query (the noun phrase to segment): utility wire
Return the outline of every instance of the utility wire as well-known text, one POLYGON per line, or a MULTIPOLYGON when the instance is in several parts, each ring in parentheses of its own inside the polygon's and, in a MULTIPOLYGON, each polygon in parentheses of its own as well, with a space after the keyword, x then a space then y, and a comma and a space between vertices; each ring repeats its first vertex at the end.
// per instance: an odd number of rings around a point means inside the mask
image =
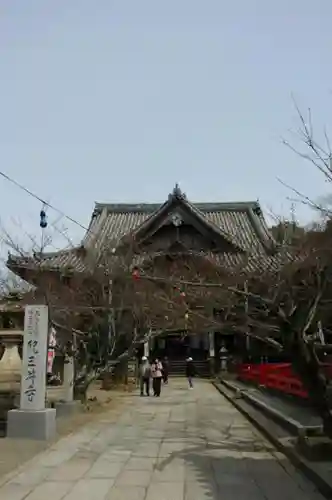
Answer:
POLYGON ((56 212, 61 216, 80 227, 82 229, 86 231, 89 231, 89 229, 76 220, 66 214, 51 204, 47 202, 43 199, 18 182, 14 179, 10 177, 2 171, 0 171, 0 176, 1 176, 6 180, 13 184, 17 187, 43 204, 43 205, 48 207, 56 212))

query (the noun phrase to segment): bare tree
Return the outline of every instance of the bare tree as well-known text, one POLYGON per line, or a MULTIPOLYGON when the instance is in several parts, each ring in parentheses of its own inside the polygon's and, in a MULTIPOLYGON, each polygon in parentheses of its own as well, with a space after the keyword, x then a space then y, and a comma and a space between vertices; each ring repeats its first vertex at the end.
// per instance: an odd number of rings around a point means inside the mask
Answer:
MULTIPOLYGON (((146 293, 144 304, 135 293, 135 282, 133 275, 134 248, 132 243, 126 245, 125 251, 115 252, 110 241, 107 246, 88 252, 82 247, 70 248, 66 252, 72 252, 82 265, 79 271, 73 267, 56 268, 47 266, 48 254, 44 252, 46 245, 38 251, 33 243, 33 252, 23 250, 6 231, 2 236, 8 247, 12 249, 19 259, 23 258, 30 277, 35 286, 33 293, 29 294, 28 300, 41 301, 48 305, 50 322, 57 330, 57 349, 66 357, 73 357, 75 364, 75 374, 74 389, 85 398, 89 384, 104 372, 124 366, 140 344, 146 341, 151 332, 151 322, 149 318, 149 303, 155 298, 146 293)), ((12 254, 8 262, 11 270, 19 272, 19 267, 15 266, 18 258, 12 254)), ((51 241, 48 237, 47 246, 51 241)), ((35 238, 29 240, 34 242, 35 238)))
MULTIPOLYGON (((332 438, 332 412, 330 387, 321 361, 324 353, 332 351, 332 345, 322 345, 317 338, 317 331, 321 323, 327 332, 332 320, 330 309, 332 298, 332 231, 328 226, 324 231, 312 232, 303 236, 297 247, 292 249, 293 258, 281 263, 279 269, 257 266, 255 271, 248 271, 245 263, 237 269, 233 269, 228 272, 209 263, 208 259, 195 255, 174 256, 174 260, 168 266, 155 260, 152 266, 144 265, 139 272, 139 278, 136 283, 138 297, 147 309, 149 304, 146 295, 154 296, 156 300, 150 303, 152 307, 148 314, 154 325, 162 325, 164 330, 181 327, 189 332, 232 329, 237 335, 250 337, 256 339, 289 358, 293 367, 307 390, 313 407, 322 419, 326 434, 332 438)), ((170 256, 164 256, 163 259, 169 260, 170 256)))

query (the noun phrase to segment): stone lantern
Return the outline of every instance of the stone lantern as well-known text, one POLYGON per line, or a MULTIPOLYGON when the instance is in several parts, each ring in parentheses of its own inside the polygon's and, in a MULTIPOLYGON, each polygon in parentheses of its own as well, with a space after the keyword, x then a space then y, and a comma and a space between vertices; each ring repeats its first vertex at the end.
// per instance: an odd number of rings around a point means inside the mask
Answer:
POLYGON ((10 330, 6 331, 1 331, 0 338, 1 347, 0 358, 0 382, 7 383, 20 383, 22 364, 21 357, 22 355, 21 348, 23 340, 23 331, 17 330, 10 330))
POLYGON ((223 345, 222 345, 219 351, 220 362, 221 372, 223 372, 227 371, 228 363, 228 352, 227 348, 223 345))

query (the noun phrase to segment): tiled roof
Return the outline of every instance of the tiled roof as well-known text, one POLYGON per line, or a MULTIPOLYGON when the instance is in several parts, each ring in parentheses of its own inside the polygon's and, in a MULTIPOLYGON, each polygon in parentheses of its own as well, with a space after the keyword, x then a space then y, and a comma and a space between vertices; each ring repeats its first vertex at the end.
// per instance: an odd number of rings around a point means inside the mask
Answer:
MULTIPOLYGON (((240 248, 246 251, 258 253, 271 249, 275 244, 274 240, 261 213, 260 207, 257 202, 237 203, 199 203, 191 204, 187 202, 205 221, 220 230, 227 236, 240 248)), ((163 205, 147 204, 130 205, 126 204, 105 204, 97 203, 94 210, 88 231, 83 241, 83 245, 87 248, 91 246, 109 244, 113 241, 114 245, 125 235, 139 228, 142 224, 147 222, 163 205)))
MULTIPOLYGON (((188 252, 193 256, 202 257, 209 260, 213 264, 219 266, 228 271, 235 270, 244 274, 248 274, 258 269, 262 272, 269 271, 273 272, 279 269, 282 265, 291 261, 292 257, 291 253, 286 251, 277 253, 273 255, 261 255, 259 256, 236 253, 222 253, 218 254, 211 252, 196 252, 188 252)), ((139 267, 159 256, 166 255, 166 252, 157 252, 152 254, 145 253, 137 255, 134 257, 132 265, 139 267)))
MULTIPOLYGON (((80 247, 55 253, 44 254, 39 261, 30 257, 24 258, 11 256, 7 266, 12 267, 36 267, 36 263, 40 268, 83 271, 86 269, 86 256, 104 248, 115 248, 123 237, 136 231, 141 230, 171 205, 174 200, 179 200, 194 214, 231 242, 246 255, 246 266, 254 267, 263 265, 262 261, 263 257, 266 265, 277 265, 280 258, 276 253, 276 244, 266 224, 258 202, 220 203, 190 203, 181 192, 173 192, 164 204, 118 204, 96 203, 87 232, 80 247)), ((223 254, 217 255, 210 257, 227 267, 237 263, 241 254, 223 254)))
POLYGON ((11 255, 8 257, 7 266, 8 267, 15 272, 15 269, 22 267, 28 269, 43 269, 60 270, 70 269, 80 272, 85 270, 86 266, 80 248, 72 248, 74 249, 45 253, 41 256, 36 257, 11 255))

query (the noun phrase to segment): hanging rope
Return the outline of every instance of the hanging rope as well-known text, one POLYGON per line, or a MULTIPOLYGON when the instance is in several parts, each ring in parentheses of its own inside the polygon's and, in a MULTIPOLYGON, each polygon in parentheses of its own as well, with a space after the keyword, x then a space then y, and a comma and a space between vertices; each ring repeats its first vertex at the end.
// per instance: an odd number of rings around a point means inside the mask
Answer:
MULTIPOLYGON (((89 228, 88 228, 59 209, 52 204, 48 203, 36 194, 31 191, 23 185, 18 182, 14 179, 9 176, 2 171, 0 171, 0 176, 7 180, 9 182, 13 184, 21 190, 28 194, 30 196, 39 201, 43 204, 43 207, 49 207, 60 215, 68 220, 86 231, 89 231, 89 228)), ((45 210, 43 210, 40 212, 44 212, 46 218, 45 210)), ((47 224, 45 217, 44 220, 47 224)))

